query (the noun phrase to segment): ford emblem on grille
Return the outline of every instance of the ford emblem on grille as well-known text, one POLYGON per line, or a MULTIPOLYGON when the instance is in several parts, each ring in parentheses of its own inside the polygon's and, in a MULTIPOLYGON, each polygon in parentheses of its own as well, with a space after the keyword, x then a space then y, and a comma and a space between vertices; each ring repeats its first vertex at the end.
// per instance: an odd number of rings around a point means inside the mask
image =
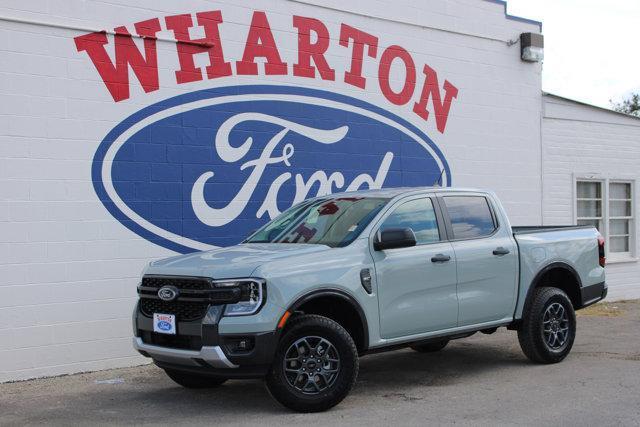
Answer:
POLYGON ((175 300, 178 296, 180 291, 176 288, 172 286, 166 286, 161 288, 160 288, 158 292, 158 296, 161 300, 166 301, 171 301, 175 300))

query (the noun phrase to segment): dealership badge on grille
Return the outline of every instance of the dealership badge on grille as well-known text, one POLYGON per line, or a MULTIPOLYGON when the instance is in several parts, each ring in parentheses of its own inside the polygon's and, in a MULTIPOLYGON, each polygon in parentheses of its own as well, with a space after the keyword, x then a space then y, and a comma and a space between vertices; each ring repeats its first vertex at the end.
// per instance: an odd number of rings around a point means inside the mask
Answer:
POLYGON ((158 290, 158 296, 161 300, 166 301, 171 301, 175 300, 178 296, 179 295, 179 291, 176 287, 170 286, 164 286, 158 290))
POLYGON ((175 315, 167 314, 154 313, 153 320, 154 332, 162 334, 176 335, 176 319, 175 315))

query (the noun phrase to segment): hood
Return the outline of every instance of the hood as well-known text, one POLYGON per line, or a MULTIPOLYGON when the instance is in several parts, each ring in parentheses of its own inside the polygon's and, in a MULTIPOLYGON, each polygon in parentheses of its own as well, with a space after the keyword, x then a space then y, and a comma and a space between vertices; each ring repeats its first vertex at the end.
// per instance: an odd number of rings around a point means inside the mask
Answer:
POLYGON ((145 269, 144 274, 175 275, 210 277, 216 279, 246 277, 251 276, 255 269, 265 263, 284 258, 329 250, 329 246, 310 244, 266 243, 258 244, 244 244, 202 252, 178 256, 153 262, 145 269))

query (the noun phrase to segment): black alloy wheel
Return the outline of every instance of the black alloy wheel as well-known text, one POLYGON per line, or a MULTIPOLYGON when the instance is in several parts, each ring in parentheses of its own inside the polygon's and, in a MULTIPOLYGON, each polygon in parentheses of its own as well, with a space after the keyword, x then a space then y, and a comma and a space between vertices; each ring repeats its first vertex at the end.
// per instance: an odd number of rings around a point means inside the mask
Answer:
POLYGON ((328 318, 317 315, 298 315, 289 321, 281 339, 271 368, 266 378, 266 385, 272 396, 285 407, 300 412, 318 412, 326 410, 340 403, 348 394, 356 381, 359 365, 357 348, 351 336, 340 324, 328 318))
POLYGON ((518 331, 518 338, 524 354, 531 360, 538 363, 556 363, 561 361, 570 353, 576 334, 576 319, 574 309, 571 301, 563 290, 553 287, 543 287, 535 289, 530 301, 525 305, 522 322, 518 331))

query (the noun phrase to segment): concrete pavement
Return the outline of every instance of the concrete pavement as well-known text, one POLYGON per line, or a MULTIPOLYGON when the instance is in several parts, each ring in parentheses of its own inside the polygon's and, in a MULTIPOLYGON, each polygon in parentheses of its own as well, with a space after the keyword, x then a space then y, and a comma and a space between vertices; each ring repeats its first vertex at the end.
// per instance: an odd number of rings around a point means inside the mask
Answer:
POLYGON ((279 406, 269 395, 261 381, 230 381, 218 389, 197 391, 183 389, 173 383, 155 366, 146 366, 0 385, 0 425, 46 424, 65 425, 112 424, 267 425, 426 425, 430 424, 497 425, 640 425, 640 301, 599 305, 581 313, 578 319, 578 335, 572 352, 563 363, 547 366, 531 364, 521 353, 515 332, 502 329, 490 336, 480 334, 453 342, 438 354, 419 354, 408 349, 368 356, 362 359, 357 385, 349 397, 333 410, 319 414, 295 414, 279 406))

